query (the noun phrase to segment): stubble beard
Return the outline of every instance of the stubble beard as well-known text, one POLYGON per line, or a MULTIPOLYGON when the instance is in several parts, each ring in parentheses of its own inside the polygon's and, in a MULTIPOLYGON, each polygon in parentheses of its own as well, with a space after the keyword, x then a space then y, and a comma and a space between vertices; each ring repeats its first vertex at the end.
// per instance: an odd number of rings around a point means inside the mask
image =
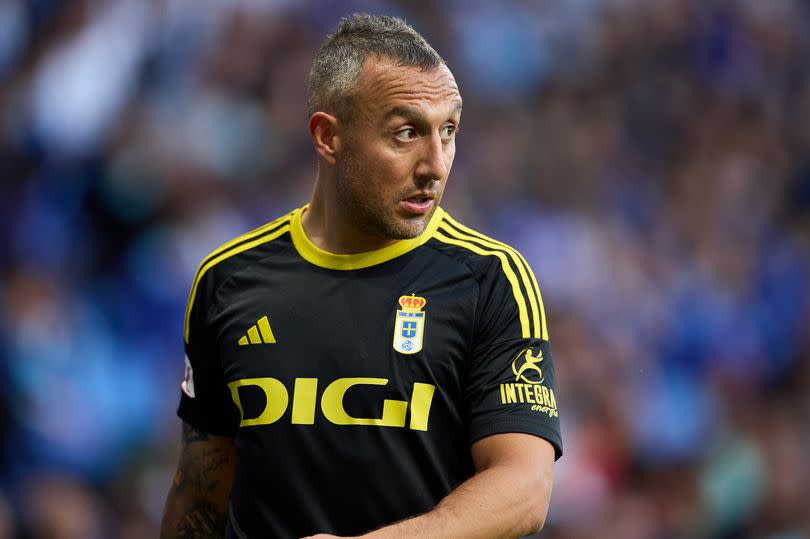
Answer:
MULTIPOLYGON (((437 206, 435 204, 429 213, 423 216, 415 216, 410 219, 398 216, 395 209, 399 200, 389 201, 371 197, 365 198, 358 195, 360 184, 364 175, 352 153, 347 150, 337 167, 337 194, 344 213, 356 228, 366 233, 394 240, 412 239, 420 235, 425 229, 437 206)), ((401 196, 407 196, 406 192, 401 196)))

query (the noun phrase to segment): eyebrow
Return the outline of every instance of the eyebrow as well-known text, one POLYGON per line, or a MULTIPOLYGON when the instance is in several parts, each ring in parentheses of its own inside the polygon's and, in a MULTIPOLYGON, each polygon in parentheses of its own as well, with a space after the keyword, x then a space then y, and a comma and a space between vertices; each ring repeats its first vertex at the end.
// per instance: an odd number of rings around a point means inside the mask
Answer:
MULTIPOLYGON (((384 117, 385 121, 397 116, 409 119, 418 119, 424 116, 419 110, 408 107, 396 106, 387 111, 384 117)), ((462 103, 459 99, 450 114, 454 114, 462 110, 462 103)))

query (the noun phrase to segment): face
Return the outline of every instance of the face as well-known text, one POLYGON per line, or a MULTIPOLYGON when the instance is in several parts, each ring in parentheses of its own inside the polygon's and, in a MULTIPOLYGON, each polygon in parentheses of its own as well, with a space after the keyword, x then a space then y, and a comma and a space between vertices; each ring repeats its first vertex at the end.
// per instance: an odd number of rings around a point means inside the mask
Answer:
POLYGON ((365 63, 353 100, 352 115, 348 122, 339 123, 337 132, 342 142, 336 156, 337 194, 343 213, 355 228, 364 234, 387 239, 405 239, 415 237, 422 233, 439 204, 455 154, 455 138, 461 116, 461 98, 453 76, 445 66, 422 72, 418 68, 401 66, 377 59, 365 63))

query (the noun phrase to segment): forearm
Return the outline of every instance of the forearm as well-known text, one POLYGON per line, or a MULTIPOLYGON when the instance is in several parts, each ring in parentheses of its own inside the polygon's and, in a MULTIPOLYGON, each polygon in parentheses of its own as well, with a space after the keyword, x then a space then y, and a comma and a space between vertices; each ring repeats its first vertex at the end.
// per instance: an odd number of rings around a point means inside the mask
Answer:
POLYGON ((202 539, 223 537, 227 520, 229 495, 233 480, 234 457, 231 442, 223 437, 209 436, 184 423, 183 428, 183 447, 179 464, 165 504, 160 535, 161 539, 188 538, 202 539))
POLYGON ((176 488, 178 477, 170 492, 165 505, 160 534, 161 539, 188 538, 220 538, 224 536, 225 528, 227 521, 227 504, 220 504, 181 488, 176 488))
POLYGON ((542 527, 548 507, 551 489, 551 477, 532 475, 516 466, 498 465, 480 472, 461 485, 443 500, 430 512, 380 529, 362 536, 369 539, 399 539, 419 537, 429 537, 438 539, 464 537, 470 539, 516 538, 535 533, 542 527))

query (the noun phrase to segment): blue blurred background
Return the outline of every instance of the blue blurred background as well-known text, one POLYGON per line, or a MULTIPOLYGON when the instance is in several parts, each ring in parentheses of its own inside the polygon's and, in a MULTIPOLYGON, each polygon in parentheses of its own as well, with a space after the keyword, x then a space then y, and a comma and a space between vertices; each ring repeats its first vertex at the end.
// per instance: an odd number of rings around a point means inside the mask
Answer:
POLYGON ((359 11, 403 16, 448 59, 466 101, 458 152, 444 206, 462 221, 521 249, 537 272, 544 294, 558 374, 566 454, 557 466, 553 502, 543 537, 621 539, 730 538, 810 539, 810 133, 810 4, 801 0, 692 0, 396 1, 0 0, 0 481, 0 537, 75 539, 154 537, 177 457, 180 424, 175 414, 183 368, 181 335, 186 298, 198 261, 218 244, 306 202, 317 164, 306 132, 305 87, 313 53, 341 16, 359 11))

